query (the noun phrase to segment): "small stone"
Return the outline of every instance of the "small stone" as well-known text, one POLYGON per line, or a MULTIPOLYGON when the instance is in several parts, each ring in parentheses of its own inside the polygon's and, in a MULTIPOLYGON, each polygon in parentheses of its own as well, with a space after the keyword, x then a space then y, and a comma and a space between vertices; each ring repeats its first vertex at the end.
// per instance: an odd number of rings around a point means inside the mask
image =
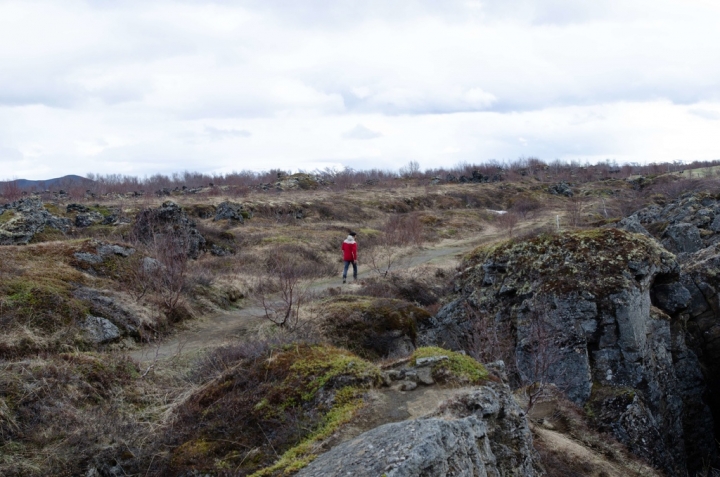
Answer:
POLYGON ((418 386, 417 382, 411 381, 403 381, 400 385, 400 390, 403 391, 411 391, 417 388, 418 386))
POLYGON ((432 372, 431 368, 426 367, 417 369, 417 374, 418 382, 425 385, 431 385, 435 383, 435 382, 432 376, 432 372))
POLYGON ((418 368, 432 365, 439 362, 444 361, 450 359, 445 355, 440 355, 438 356, 424 357, 416 359, 416 365, 418 368))

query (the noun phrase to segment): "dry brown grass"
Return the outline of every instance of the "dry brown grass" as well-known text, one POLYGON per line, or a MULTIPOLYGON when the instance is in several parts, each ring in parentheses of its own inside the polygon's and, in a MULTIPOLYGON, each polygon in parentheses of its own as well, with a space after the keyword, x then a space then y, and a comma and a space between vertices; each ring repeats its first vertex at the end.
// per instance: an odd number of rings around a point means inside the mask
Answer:
MULTIPOLYGON (((76 348, 87 350, 76 324, 90 307, 71 293, 79 286, 110 290, 117 301, 128 300, 132 290, 134 305, 147 312, 150 340, 189 324, 162 321, 151 289, 142 295, 132 288, 139 277, 130 273, 151 250, 138 246, 138 253, 128 260, 88 267, 74 260, 73 254, 90 246, 88 240, 62 240, 23 247, 0 247, 0 319, 4 332, 0 344, 0 408, 0 473, 4 475, 82 475, 90 468, 119 464, 127 475, 169 475, 194 468, 221 472, 226 464, 245 474, 273 461, 278 453, 294 444, 324 418, 313 407, 316 401, 300 399, 284 384, 304 336, 314 336, 311 327, 293 334, 268 325, 261 328, 268 342, 260 342, 255 333, 248 333, 248 341, 221 348, 195 364, 176 359, 155 361, 142 367, 104 349, 97 353, 79 353, 76 348), (281 412, 267 415, 258 388, 283 406, 281 412)), ((342 265, 340 247, 349 230, 357 232, 361 267, 368 267, 371 254, 389 246, 397 256, 443 240, 456 243, 481 235, 496 240, 509 232, 498 227, 498 216, 488 211, 514 209, 520 216, 511 233, 521 235, 543 227, 554 227, 555 214, 567 214, 568 198, 549 195, 545 185, 514 172, 520 179, 515 183, 425 185, 421 179, 389 180, 382 186, 346 185, 333 190, 261 191, 217 186, 205 194, 81 201, 89 205, 116 209, 132 219, 139 211, 171 199, 187 209, 209 243, 228 250, 229 256, 202 255, 188 263, 180 298, 198 314, 248 305, 258 277, 267 273, 274 257, 291 256, 303 265, 303 281, 339 273, 342 265), (242 224, 213 222, 213 207, 226 200, 242 203, 253 215, 242 224)), ((427 267, 406 272, 394 267, 385 277, 365 278, 355 293, 376 304, 391 303, 435 313, 446 295, 454 272, 447 268, 427 267)), ((585 225, 583 213, 596 213, 602 197, 611 216, 621 214, 639 196, 624 180, 577 187, 583 193, 577 226, 585 225)), ((560 426, 577 427, 585 436, 570 436, 616 463, 626 458, 611 448, 606 448, 573 411, 561 410, 560 426)), ((129 227, 94 226, 77 232, 78 237, 95 237, 118 242, 127 238, 129 227)), ((563 456, 543 444, 538 447, 547 462, 563 456)), ((412 320, 389 324, 412 333, 412 320)), ((308 323, 317 325, 319 313, 307 312, 308 323)), ((567 476, 580 470, 556 464, 567 476)), ((304 377, 296 382, 298 390, 312 382, 304 377)), ((63 216, 64 204, 57 204, 53 212, 63 216)))

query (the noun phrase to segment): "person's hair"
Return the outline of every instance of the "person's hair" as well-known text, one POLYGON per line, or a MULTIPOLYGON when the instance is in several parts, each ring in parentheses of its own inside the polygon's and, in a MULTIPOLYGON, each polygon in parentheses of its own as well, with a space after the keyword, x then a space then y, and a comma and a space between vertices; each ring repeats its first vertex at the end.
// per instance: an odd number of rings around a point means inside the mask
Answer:
POLYGON ((356 233, 351 231, 350 233, 349 231, 349 235, 355 237, 357 234, 356 233))

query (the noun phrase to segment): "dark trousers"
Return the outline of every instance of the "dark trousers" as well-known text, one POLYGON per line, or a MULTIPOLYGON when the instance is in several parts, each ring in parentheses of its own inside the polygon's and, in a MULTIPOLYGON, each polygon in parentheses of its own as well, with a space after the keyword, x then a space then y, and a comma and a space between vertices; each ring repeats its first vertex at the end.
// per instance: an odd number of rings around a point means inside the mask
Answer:
POLYGON ((357 263, 353 261, 349 261, 345 260, 344 263, 343 275, 343 279, 346 279, 348 270, 350 264, 352 264, 353 268, 353 278, 357 280, 357 263))

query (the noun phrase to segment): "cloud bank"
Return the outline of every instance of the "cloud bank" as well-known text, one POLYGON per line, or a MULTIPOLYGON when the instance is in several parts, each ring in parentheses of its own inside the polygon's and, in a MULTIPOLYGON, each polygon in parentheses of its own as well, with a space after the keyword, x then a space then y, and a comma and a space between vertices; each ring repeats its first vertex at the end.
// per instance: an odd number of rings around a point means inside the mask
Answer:
POLYGON ((101 172, 142 175, 188 169, 209 172, 279 168, 368 167, 399 168, 412 158, 426 168, 534 155, 546 159, 649 161, 720 159, 716 138, 720 106, 720 6, 708 0, 643 0, 580 2, 567 0, 407 1, 403 2, 291 0, 114 2, 69 0, 61 1, 0 1, 0 176, 39 179, 71 173, 101 172))

